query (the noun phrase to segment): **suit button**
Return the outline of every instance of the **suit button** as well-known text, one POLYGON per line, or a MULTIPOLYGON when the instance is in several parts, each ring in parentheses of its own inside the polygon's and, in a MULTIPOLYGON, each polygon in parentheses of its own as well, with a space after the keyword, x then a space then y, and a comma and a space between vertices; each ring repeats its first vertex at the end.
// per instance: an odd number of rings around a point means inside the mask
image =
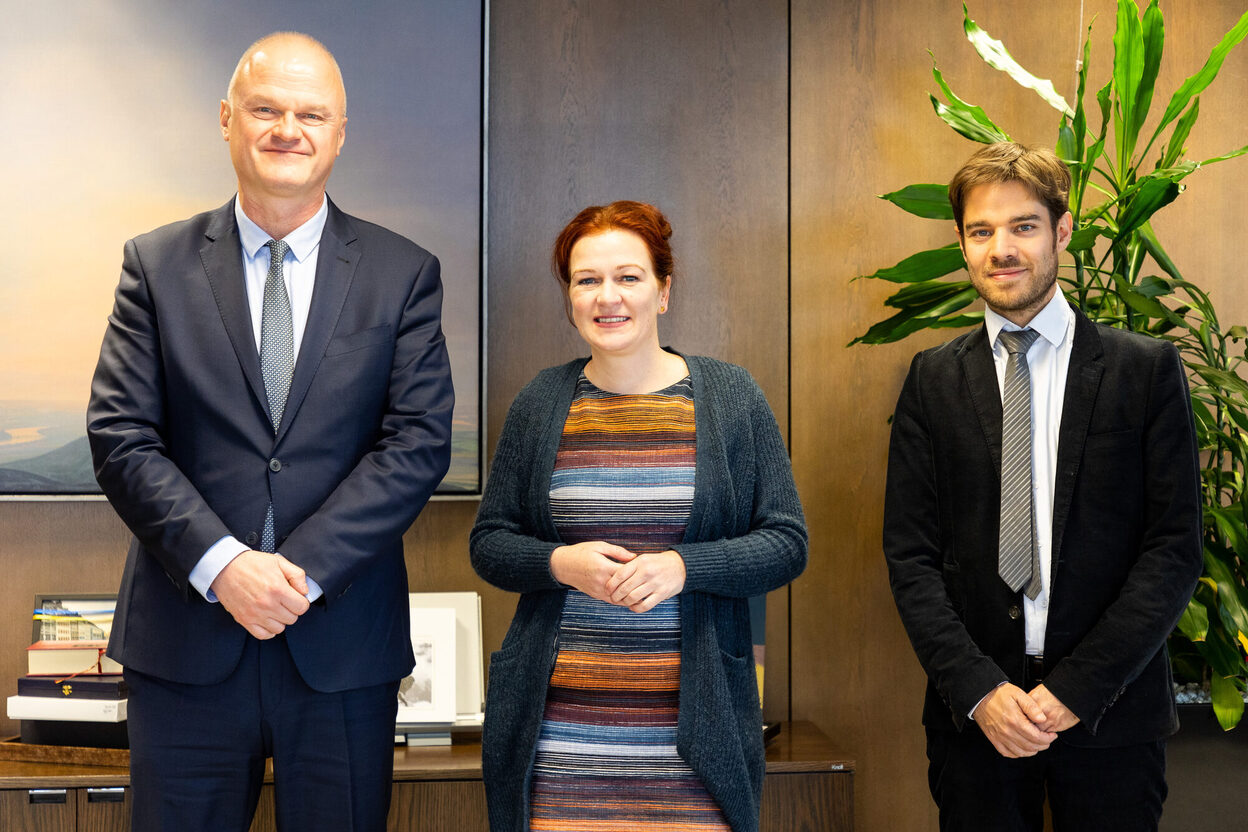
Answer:
POLYGON ((1016 620, 1020 618, 1022 613, 1020 607, 1017 605, 1011 605, 1007 611, 1008 616, 1013 620, 1016 620))
POLYGON ((282 468, 282 464, 280 460, 276 458, 269 459, 268 465, 270 470, 274 472, 279 472, 282 468))
POLYGON ((259 535, 254 532, 250 532, 245 535, 244 542, 249 546, 255 546, 259 541, 259 535))

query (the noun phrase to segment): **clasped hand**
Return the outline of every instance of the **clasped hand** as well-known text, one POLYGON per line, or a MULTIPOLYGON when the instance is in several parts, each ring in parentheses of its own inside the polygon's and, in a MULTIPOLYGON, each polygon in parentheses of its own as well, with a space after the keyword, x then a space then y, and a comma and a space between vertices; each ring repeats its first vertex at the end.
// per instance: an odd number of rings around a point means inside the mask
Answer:
POLYGON ((1029 693, 1014 685, 1006 683, 993 690, 976 708, 972 716, 976 723, 999 753, 1008 758, 1030 757, 1048 748, 1060 732, 1077 724, 1080 720, 1043 685, 1039 685, 1029 693))
POLYGON ((686 573, 683 560, 677 552, 670 550, 658 553, 635 554, 620 546, 600 541, 593 541, 555 548, 551 556, 551 570, 557 581, 573 587, 593 598, 627 608, 636 613, 647 612, 661 602, 676 595, 683 589, 686 573))
POLYGON ((273 638, 298 619, 310 606, 306 597, 308 589, 304 570, 278 554, 248 550, 237 556, 218 574, 211 587, 221 605, 254 637, 261 640, 273 638))

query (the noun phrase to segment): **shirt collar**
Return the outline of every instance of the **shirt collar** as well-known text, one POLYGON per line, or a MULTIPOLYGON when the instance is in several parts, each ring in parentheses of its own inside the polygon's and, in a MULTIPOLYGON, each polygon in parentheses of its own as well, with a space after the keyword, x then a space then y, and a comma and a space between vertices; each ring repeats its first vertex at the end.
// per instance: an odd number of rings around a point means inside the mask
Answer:
MULTIPOLYGON (((1060 347, 1066 338, 1074 315, 1060 288, 1050 300, 1027 325, 1053 346, 1060 347)), ((990 344, 995 348, 999 332, 1003 329, 1016 331, 1022 329, 991 309, 986 307, 984 320, 990 344)))
MULTIPOLYGON (((296 260, 302 262, 316 249, 320 242, 328 214, 328 198, 324 195, 321 207, 315 215, 284 238, 296 260)), ((239 231, 242 248, 245 255, 250 258, 256 257, 260 249, 266 246, 271 237, 245 214, 241 206, 241 199, 235 198, 234 211, 239 231)))

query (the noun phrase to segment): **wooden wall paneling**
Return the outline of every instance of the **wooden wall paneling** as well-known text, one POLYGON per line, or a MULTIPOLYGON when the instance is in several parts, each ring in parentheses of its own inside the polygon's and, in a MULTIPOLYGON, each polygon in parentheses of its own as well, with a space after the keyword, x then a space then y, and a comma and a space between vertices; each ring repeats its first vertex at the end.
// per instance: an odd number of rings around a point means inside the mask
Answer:
MULTIPOLYGON (((745 365, 759 381, 784 431, 788 423, 787 264, 786 231, 787 3, 774 0, 603 3, 571 2, 493 2, 490 9, 488 259, 488 446, 491 452, 514 394, 541 369, 587 352, 580 338, 565 321, 561 293, 549 270, 550 248, 559 230, 580 208, 626 197, 656 203, 671 219, 677 267, 670 310, 659 326, 663 343, 745 365)), ((787 612, 783 590, 769 611, 767 701, 769 716, 787 716, 787 612)))
POLYGON ((786 153, 786 4, 777 0, 703 0, 681 3, 646 0, 624 4, 587 2, 496 2, 491 4, 489 127, 489 426, 491 450, 513 395, 540 369, 585 353, 581 340, 564 318, 561 296, 549 269, 550 248, 559 230, 580 208, 625 197, 656 203, 671 218, 677 266, 671 308, 661 323, 662 340, 683 350, 711 355, 747 366, 762 385, 782 425, 787 422, 786 153))
MULTIPOLYGON (((872 196, 915 182, 946 181, 974 148, 934 117, 926 93, 935 90, 928 48, 956 93, 980 106, 1021 141, 1052 144, 1056 134, 1056 113, 983 63, 964 39, 958 5, 926 0, 887 3, 792 0, 792 340, 793 457, 812 535, 812 565, 792 589, 793 716, 815 721, 835 743, 857 757, 856 812, 858 829, 936 829, 935 812, 927 792, 923 733, 919 720, 925 679, 898 621, 879 545, 889 416, 911 355, 956 333, 927 333, 890 346, 845 348, 846 342, 883 316, 888 287, 848 279, 952 239, 951 225, 915 219, 872 196)), ((1102 84, 1112 52, 1113 1, 1087 0, 1081 29, 1078 4, 1000 7, 972 2, 971 15, 1036 75, 1053 78, 1060 92, 1073 99, 1075 49, 1093 15, 1098 16, 1092 51, 1092 75, 1102 84)), ((1235 259, 1230 249, 1248 181, 1241 159, 1189 176, 1192 190, 1209 194, 1199 208, 1181 197, 1158 226, 1179 263, 1198 263, 1199 278, 1229 310, 1223 320, 1243 320, 1245 292, 1229 292, 1235 259)), ((1242 3, 1197 4, 1190 1, 1164 4, 1169 24, 1161 87, 1167 94, 1202 65, 1209 51, 1243 11, 1242 3)), ((1241 45, 1205 98, 1192 142, 1194 159, 1221 153, 1248 142, 1236 103, 1248 94, 1247 52, 1241 45)))

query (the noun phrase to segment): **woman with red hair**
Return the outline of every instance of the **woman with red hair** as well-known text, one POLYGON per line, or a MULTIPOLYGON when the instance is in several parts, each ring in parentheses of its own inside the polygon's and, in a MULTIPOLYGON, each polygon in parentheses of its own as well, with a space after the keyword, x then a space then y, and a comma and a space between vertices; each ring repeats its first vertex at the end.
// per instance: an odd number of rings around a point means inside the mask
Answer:
POLYGON ((522 596, 501 650, 491 657, 483 746, 484 772, 492 830, 757 830, 764 752, 746 599, 791 582, 805 567, 808 538, 785 447, 763 394, 743 368, 661 347, 657 324, 672 298, 671 226, 658 209, 645 203, 620 201, 584 209, 559 234, 551 260, 570 320, 589 347, 590 356, 543 371, 518 394, 504 424, 471 539, 472 565, 486 581, 522 596))

